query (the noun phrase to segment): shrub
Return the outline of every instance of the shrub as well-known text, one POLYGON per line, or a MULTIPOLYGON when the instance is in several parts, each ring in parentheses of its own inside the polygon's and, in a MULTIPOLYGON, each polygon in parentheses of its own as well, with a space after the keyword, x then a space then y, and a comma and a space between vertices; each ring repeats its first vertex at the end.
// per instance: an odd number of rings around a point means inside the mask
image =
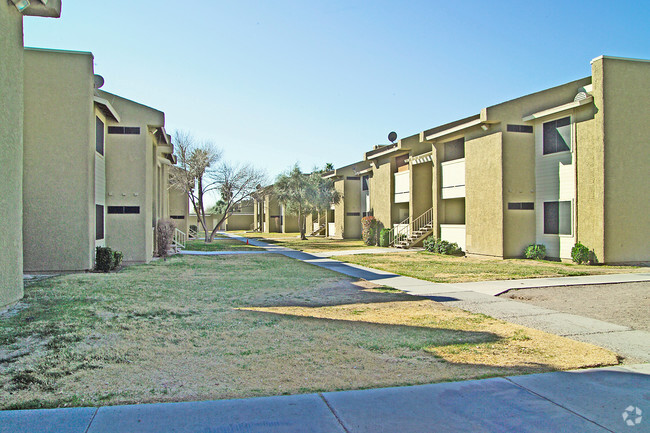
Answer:
POLYGON ((193 225, 193 224, 189 226, 189 230, 194 232, 197 233, 198 233, 198 229, 197 225, 193 225))
POLYGON ((157 221, 156 232, 156 254, 166 260, 166 258, 169 254, 169 251, 171 247, 174 235, 175 225, 173 221, 169 219, 161 219, 157 221))
POLYGON ((578 241, 574 246, 571 251, 571 256, 574 263, 580 264, 587 263, 591 265, 598 263, 598 261, 594 251, 585 246, 578 241))
POLYGON ((370 246, 377 244, 377 231, 378 221, 372 216, 362 217, 362 237, 365 244, 370 246))
POLYGON ((544 259, 546 256, 546 249, 545 245, 541 244, 531 244, 525 249, 524 254, 525 258, 529 259, 540 260, 544 259))
POLYGON ((119 251, 113 251, 113 262, 112 269, 116 269, 117 268, 121 265, 123 257, 123 253, 119 251))
POLYGON ((107 247, 96 247, 95 269, 99 271, 105 272, 109 272, 113 267, 114 256, 111 248, 107 247))
POLYGON ((436 240, 434 236, 430 236, 423 240, 423 246, 425 250, 430 252, 434 252, 436 240))
POLYGON ((384 228, 380 229, 379 244, 382 247, 388 247, 389 245, 389 239, 390 229, 384 228))
POLYGON ((427 251, 445 255, 460 255, 464 253, 457 243, 451 243, 445 240, 436 239, 432 236, 430 236, 423 241, 424 247, 427 251))

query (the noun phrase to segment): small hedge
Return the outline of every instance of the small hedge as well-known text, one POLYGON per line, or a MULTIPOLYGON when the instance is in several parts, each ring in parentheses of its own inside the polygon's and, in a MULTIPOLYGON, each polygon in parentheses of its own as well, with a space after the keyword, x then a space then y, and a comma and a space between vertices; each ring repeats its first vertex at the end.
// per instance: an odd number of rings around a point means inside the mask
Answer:
POLYGON ((169 251, 172 245, 174 234, 175 229, 175 225, 173 221, 169 219, 161 219, 157 221, 156 230, 156 251, 157 255, 165 260, 169 254, 169 251))
POLYGON ((384 228, 380 230, 379 243, 380 247, 388 247, 389 245, 389 239, 390 229, 384 228))
POLYGON ((524 254, 525 258, 529 259, 540 260, 544 259, 546 256, 546 249, 545 245, 541 244, 531 244, 525 249, 524 254))
POLYGON ((122 252, 118 251, 114 251, 108 247, 96 247, 95 270, 103 272, 108 272, 117 269, 121 264, 123 257, 122 252))
POLYGON ((362 238, 365 244, 369 246, 376 245, 377 243, 377 234, 378 220, 373 216, 362 217, 362 238))
POLYGON ((463 253, 462 249, 458 245, 457 243, 451 243, 445 240, 437 239, 432 236, 430 236, 423 241, 423 245, 426 251, 433 252, 438 254, 449 255, 462 255, 463 253))
POLYGON ((595 252, 579 242, 577 242, 574 246, 571 251, 571 256, 574 263, 580 264, 587 263, 591 265, 597 264, 598 262, 595 252))

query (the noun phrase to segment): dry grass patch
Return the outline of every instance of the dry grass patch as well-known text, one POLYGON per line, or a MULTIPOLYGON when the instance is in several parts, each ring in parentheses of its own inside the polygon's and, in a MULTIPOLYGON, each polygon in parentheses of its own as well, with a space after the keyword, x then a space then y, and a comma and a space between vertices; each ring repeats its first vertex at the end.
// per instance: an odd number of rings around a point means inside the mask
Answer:
POLYGON ((447 256, 425 252, 406 252, 408 253, 368 254, 360 254, 352 256, 334 256, 333 259, 356 264, 438 283, 449 283, 498 280, 532 278, 574 276, 619 273, 644 272, 643 268, 628 266, 591 266, 549 261, 541 261, 518 259, 509 259, 501 260, 471 257, 459 257, 447 256))
POLYGON ((502 366, 531 367, 542 365, 554 369, 563 370, 593 366, 618 364, 617 356, 606 349, 491 318, 487 316, 469 313, 455 308, 447 307, 433 301, 422 300, 418 301, 376 303, 372 304, 355 304, 319 307, 282 307, 250 308, 246 310, 266 312, 275 314, 386 325, 395 325, 429 329, 440 331, 461 331, 466 335, 490 335, 482 341, 460 342, 451 344, 433 339, 430 344, 421 348, 426 352, 432 353, 451 363, 489 366, 494 367, 502 366))
POLYGON ((71 274, 40 281, 27 287, 24 303, 16 312, 0 317, 0 409, 5 409, 120 404, 236 398, 416 384, 538 372, 616 362, 611 352, 592 352, 588 346, 571 342, 545 346, 543 354, 510 347, 514 344, 531 344, 533 348, 549 337, 525 329, 525 336, 501 322, 456 310, 382 287, 356 281, 333 272, 274 254, 238 256, 178 256, 146 265, 128 267, 121 272, 110 274, 71 274), (567 361, 551 351, 567 352, 567 361), (500 356, 511 360, 498 362, 500 356))

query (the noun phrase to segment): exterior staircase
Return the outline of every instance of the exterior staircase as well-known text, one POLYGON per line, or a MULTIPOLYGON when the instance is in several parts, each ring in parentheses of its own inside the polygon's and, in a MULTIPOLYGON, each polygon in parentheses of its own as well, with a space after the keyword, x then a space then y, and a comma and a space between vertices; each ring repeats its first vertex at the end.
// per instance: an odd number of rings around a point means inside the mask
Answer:
POLYGON ((175 229, 172 241, 171 249, 175 255, 178 252, 185 248, 186 243, 187 239, 187 235, 179 229, 175 229))
POLYGON ((434 228, 433 225, 433 208, 431 208, 415 219, 411 221, 410 217, 394 227, 389 235, 389 245, 396 248, 407 249, 420 242, 427 237, 432 234, 434 228))
POLYGON ((309 236, 315 236, 315 235, 319 234, 325 230, 326 225, 325 223, 321 223, 317 229, 311 232, 309 236))

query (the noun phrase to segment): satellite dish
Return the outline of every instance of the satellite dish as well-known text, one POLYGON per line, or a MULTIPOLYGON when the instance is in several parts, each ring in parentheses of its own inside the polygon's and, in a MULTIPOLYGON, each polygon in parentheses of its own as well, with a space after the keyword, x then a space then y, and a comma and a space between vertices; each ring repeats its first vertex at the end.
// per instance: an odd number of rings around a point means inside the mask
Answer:
POLYGON ((393 131, 388 134, 388 138, 391 143, 394 143, 397 138, 397 136, 396 132, 393 131))
POLYGON ((104 79, 101 75, 95 74, 93 79, 94 81, 94 88, 96 89, 100 89, 104 84, 104 79))

